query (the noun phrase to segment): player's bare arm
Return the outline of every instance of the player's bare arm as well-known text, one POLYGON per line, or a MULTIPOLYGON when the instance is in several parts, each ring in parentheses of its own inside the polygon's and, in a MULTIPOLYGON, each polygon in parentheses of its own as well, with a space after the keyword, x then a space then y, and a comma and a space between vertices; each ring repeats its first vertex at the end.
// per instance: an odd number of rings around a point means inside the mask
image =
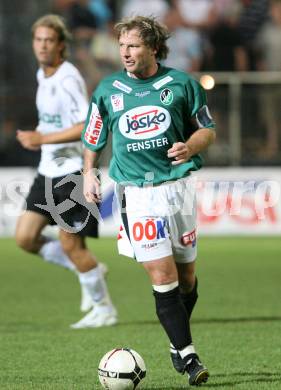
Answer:
POLYGON ((66 129, 63 131, 46 134, 42 134, 40 131, 34 130, 27 131, 17 130, 17 139, 21 144, 25 148, 31 150, 38 150, 42 144, 55 144, 69 142, 79 141, 81 136, 82 131, 84 126, 84 122, 76 124, 70 128, 66 129))
POLYGON ((38 140, 39 140, 41 136, 42 135, 35 130, 26 131, 18 130, 17 129, 16 138, 24 148, 32 151, 36 151, 40 149, 40 145, 42 144, 38 144, 38 140))
POLYGON ((187 161, 194 155, 199 153, 206 149, 207 147, 215 141, 216 135, 215 130, 206 128, 201 128, 192 134, 192 136, 185 142, 180 142, 174 143, 172 147, 168 151, 168 157, 173 158, 172 165, 178 165, 187 161))
POLYGON ((84 166, 83 173, 84 177, 83 188, 83 193, 88 203, 93 203, 91 202, 99 203, 101 200, 101 188, 100 181, 97 175, 97 170, 96 168, 100 152, 94 152, 88 149, 85 149, 84 156, 84 166))

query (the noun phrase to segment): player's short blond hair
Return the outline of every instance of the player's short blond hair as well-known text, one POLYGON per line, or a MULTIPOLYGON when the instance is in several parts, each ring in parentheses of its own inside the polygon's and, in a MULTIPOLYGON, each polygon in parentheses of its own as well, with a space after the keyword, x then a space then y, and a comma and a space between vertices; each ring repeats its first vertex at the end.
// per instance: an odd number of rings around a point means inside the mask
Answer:
POLYGON ((68 54, 68 49, 67 45, 71 39, 71 34, 67 28, 64 19, 58 15, 54 14, 48 14, 41 17, 37 20, 35 22, 32 26, 31 30, 32 34, 32 37, 34 37, 35 32, 38 27, 47 27, 52 29, 56 31, 58 38, 59 42, 64 42, 65 44, 61 54, 62 59, 66 58, 68 54))
POLYGON ((160 23, 153 17, 137 16, 129 18, 125 18, 115 25, 115 29, 117 32, 119 39, 121 34, 126 31, 130 31, 134 29, 138 30, 141 38, 144 44, 152 49, 156 50, 156 59, 161 60, 167 58, 167 56, 169 49, 166 42, 170 35, 168 31, 167 27, 160 23))

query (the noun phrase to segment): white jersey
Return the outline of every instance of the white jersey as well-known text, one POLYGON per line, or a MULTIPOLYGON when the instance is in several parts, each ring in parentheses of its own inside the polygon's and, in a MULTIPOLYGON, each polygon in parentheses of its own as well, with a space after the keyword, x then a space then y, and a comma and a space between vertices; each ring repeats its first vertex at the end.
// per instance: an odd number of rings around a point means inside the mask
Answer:
MULTIPOLYGON (((37 130, 44 134, 49 134, 55 132, 62 131, 86 120, 88 108, 88 100, 85 83, 78 70, 70 63, 65 61, 51 77, 45 77, 42 69, 38 69, 37 76, 39 84, 36 97, 36 102, 39 118, 39 122, 37 130)), ((49 177, 56 177, 63 176, 81 169, 83 164, 82 159, 82 146, 81 141, 56 144, 44 144, 41 148, 41 158, 38 169, 39 174, 49 177)))

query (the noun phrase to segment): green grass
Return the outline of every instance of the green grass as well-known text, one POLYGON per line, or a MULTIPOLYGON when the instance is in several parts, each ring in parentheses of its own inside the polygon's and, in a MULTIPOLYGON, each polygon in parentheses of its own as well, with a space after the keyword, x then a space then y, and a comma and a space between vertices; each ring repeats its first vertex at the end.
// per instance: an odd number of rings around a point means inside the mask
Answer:
MULTIPOLYGON (((132 260, 117 255, 115 239, 102 239, 88 241, 94 252, 110 266, 108 281, 111 294, 120 314, 120 322, 117 326, 92 330, 70 330, 69 325, 82 317, 79 311, 80 290, 74 274, 58 267, 44 263, 38 257, 26 254, 19 250, 12 239, 1 239, 0 274, 0 389, 44 390, 100 389, 97 374, 97 366, 104 353, 115 347, 130 347, 142 354, 147 366, 147 377, 141 389, 150 390, 178 390, 188 388, 186 378, 178 374, 172 369, 169 358, 167 340, 155 316, 150 284, 141 267, 132 260)), ((202 359, 210 370, 211 376, 204 388, 213 389, 269 390, 281 388, 281 304, 281 283, 280 238, 201 238, 199 242, 199 253, 197 266, 199 282, 199 300, 194 312, 192 322, 193 339, 202 359)))

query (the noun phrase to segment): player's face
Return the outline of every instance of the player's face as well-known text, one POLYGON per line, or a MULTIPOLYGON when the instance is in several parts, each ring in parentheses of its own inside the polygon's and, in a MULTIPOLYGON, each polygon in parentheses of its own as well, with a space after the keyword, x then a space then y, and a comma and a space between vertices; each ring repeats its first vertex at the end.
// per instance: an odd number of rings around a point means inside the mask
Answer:
POLYGON ((34 53, 40 65, 45 66, 54 66, 58 64, 61 60, 61 52, 64 46, 64 42, 59 42, 57 33, 54 29, 42 26, 36 28, 33 38, 33 47, 34 53))
POLYGON ((129 31, 124 31, 120 36, 119 40, 120 50, 120 54, 122 62, 126 70, 132 74, 139 78, 145 78, 151 76, 156 72, 157 68, 157 64, 155 55, 156 51, 149 47, 144 44, 139 34, 137 29, 133 29, 129 31))

